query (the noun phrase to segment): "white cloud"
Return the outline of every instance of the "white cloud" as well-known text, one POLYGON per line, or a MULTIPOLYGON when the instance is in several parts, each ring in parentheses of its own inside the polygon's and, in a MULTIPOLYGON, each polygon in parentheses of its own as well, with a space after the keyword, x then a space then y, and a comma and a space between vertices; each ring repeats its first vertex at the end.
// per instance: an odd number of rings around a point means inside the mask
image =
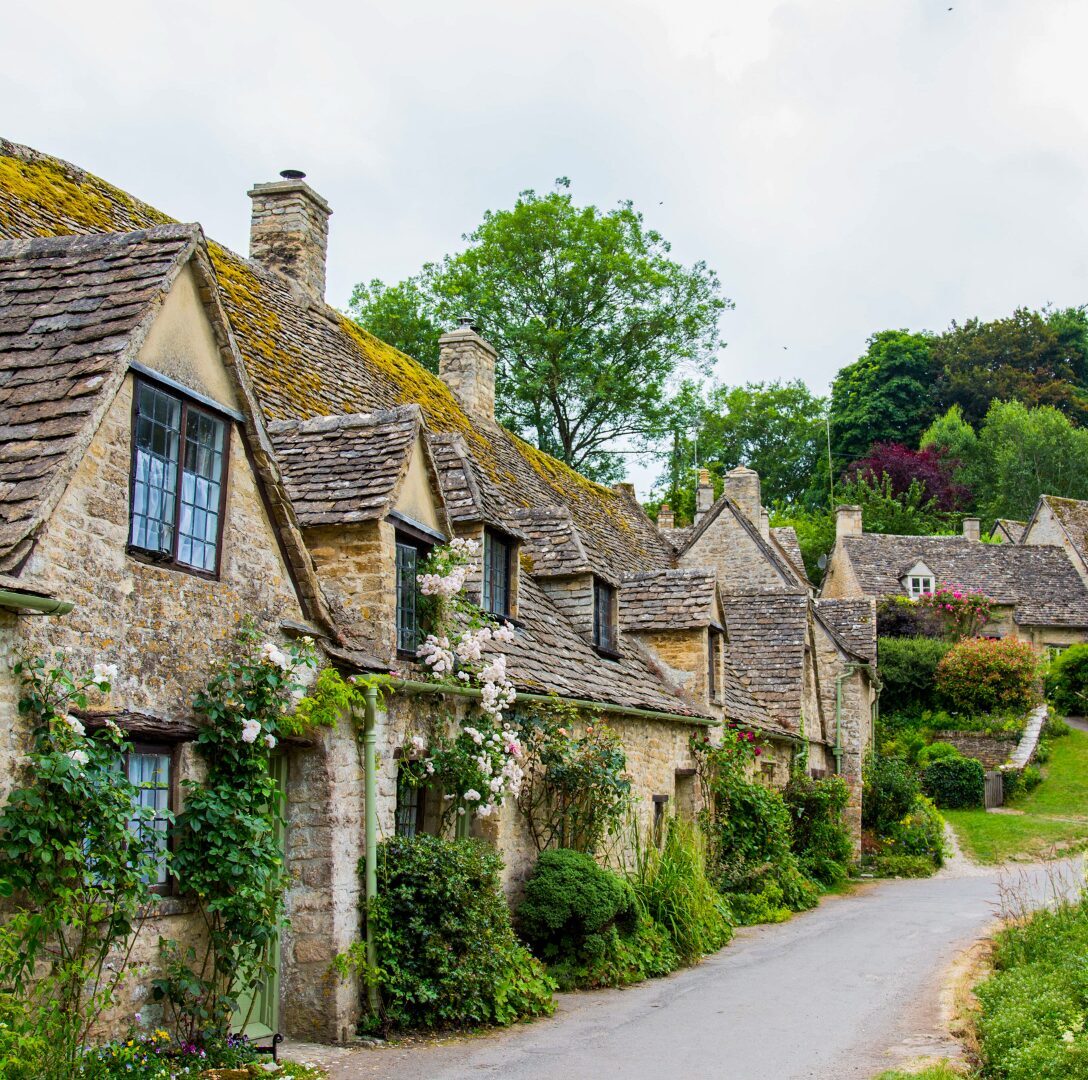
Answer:
POLYGON ((726 0, 541 0, 387 4, 309 3, 80 4, 43 0, 5 12, 6 56, 0 79, 5 134, 76 161, 180 217, 201 220, 211 234, 244 251, 248 221, 247 186, 288 166, 304 168, 333 205, 329 300, 343 304, 354 281, 375 276, 395 280, 456 246, 487 207, 506 205, 524 187, 546 188, 557 174, 572 176, 576 197, 603 205, 630 196, 687 262, 702 257, 718 270, 738 309, 725 317, 720 377, 731 381, 801 376, 822 391, 838 367, 862 352, 867 334, 888 326, 941 328, 953 318, 998 315, 1019 304, 1078 303, 1086 299, 1088 70, 1081 61, 1088 7, 1070 0, 726 0))

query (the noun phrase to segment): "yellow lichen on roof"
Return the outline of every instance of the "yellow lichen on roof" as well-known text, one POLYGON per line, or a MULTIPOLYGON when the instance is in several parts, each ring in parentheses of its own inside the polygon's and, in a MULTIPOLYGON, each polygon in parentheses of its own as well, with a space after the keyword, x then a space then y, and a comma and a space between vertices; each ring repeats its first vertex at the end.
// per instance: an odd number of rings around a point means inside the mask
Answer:
POLYGON ((322 383, 312 366, 305 363, 303 357, 290 346, 290 337, 284 333, 279 313, 262 298, 263 287, 258 275, 244 260, 215 242, 208 242, 209 252, 234 331, 253 375, 281 388, 285 397, 290 399, 292 409, 268 400, 262 400, 262 409, 269 418, 286 419, 296 415, 316 415, 326 412, 322 383), (290 380, 283 380, 284 371, 290 371, 290 380))
POLYGON ((31 225, 30 231, 43 236, 54 235, 59 231, 51 222, 69 224, 72 231, 128 231, 174 222, 172 218, 142 203, 90 173, 71 174, 58 160, 43 157, 32 161, 4 155, 0 159, 0 189, 5 197, 0 202, 0 224, 8 225, 15 222, 14 208, 19 205, 32 211, 29 216, 39 216, 39 221, 31 225))

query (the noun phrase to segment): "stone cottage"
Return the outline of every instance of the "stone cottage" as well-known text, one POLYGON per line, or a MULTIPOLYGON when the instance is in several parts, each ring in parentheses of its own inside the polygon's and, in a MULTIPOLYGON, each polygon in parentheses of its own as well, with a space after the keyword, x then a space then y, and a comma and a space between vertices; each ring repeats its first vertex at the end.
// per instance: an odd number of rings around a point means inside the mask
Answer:
MULTIPOLYGON (((627 486, 593 484, 500 426, 495 420, 495 350, 466 322, 441 338, 440 378, 365 332, 323 301, 329 205, 298 176, 252 188, 250 259, 242 258, 75 166, 0 140, 0 574, 0 615, 4 649, 66 647, 74 665, 115 661, 121 674, 102 712, 131 733, 136 753, 150 753, 166 805, 178 808, 179 780, 192 775, 192 696, 246 614, 272 636, 310 634, 345 672, 413 672, 419 627, 414 601, 416 569, 429 549, 457 536, 481 542, 482 567, 466 589, 487 615, 515 627, 507 671, 519 694, 557 696, 612 725, 623 741, 643 824, 670 807, 691 815, 697 808, 690 735, 728 720, 760 730, 768 743, 765 780, 781 785, 798 753, 816 770, 840 770, 852 785, 854 826, 859 825, 860 767, 874 703, 872 604, 858 599, 813 601, 794 536, 768 528, 756 474, 739 469, 721 499, 700 487, 700 519, 686 535, 655 526, 627 486)), ((293 877, 277 976, 263 989, 258 1022, 303 1038, 344 1039, 359 1013, 359 987, 329 976, 331 959, 358 940, 364 772, 354 734, 345 727, 289 743, 275 766, 286 793, 285 861, 293 877)), ((434 814, 398 781, 398 757, 413 726, 465 707, 439 693, 392 694, 379 723, 378 823, 382 835, 434 827, 434 814)), ((503 852, 512 888, 535 856, 514 807, 474 826, 503 852)), ((8 676, 0 684, 0 785, 16 773, 23 741, 8 676)), ((182 884, 160 907, 158 932, 176 939, 197 932, 182 884)), ((144 938, 153 965, 154 931, 144 938)))
POLYGON ((1020 638, 1038 647, 1061 647, 1088 639, 1088 588, 1077 564, 1076 513, 1070 509, 1063 523, 1054 507, 1069 501, 1044 497, 1020 542, 982 543, 978 518, 965 518, 962 536, 902 536, 863 533, 860 507, 838 508, 836 539, 821 592, 823 598, 867 598, 877 600, 892 596, 920 597, 944 583, 983 593, 995 602, 994 613, 982 632, 988 636, 1020 638))

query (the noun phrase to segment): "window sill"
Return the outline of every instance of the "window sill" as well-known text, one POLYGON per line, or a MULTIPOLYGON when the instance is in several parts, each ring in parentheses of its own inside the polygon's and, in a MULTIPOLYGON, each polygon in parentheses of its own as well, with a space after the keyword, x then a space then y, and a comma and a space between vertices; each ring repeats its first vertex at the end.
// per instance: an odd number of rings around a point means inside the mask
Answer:
POLYGON ((218 571, 206 571, 177 562, 168 557, 140 548, 130 545, 126 545, 126 554, 136 562, 161 569, 181 573, 211 581, 218 581, 220 576, 218 571))
POLYGON ((613 661, 618 661, 622 659, 622 653, 615 649, 603 646, 594 645, 593 648, 596 653, 603 658, 613 661))
POLYGON ((157 918, 190 914, 197 910, 197 903, 194 897, 159 894, 159 899, 150 914, 150 918, 157 918))

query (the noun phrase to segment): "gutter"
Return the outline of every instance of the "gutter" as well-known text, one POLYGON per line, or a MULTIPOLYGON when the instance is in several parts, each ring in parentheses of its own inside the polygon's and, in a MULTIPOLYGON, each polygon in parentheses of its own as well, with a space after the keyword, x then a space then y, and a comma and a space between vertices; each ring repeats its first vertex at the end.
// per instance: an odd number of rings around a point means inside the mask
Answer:
POLYGON ((74 606, 72 602, 63 601, 39 595, 0 589, 0 607, 36 612, 41 615, 63 615, 72 611, 74 606))

